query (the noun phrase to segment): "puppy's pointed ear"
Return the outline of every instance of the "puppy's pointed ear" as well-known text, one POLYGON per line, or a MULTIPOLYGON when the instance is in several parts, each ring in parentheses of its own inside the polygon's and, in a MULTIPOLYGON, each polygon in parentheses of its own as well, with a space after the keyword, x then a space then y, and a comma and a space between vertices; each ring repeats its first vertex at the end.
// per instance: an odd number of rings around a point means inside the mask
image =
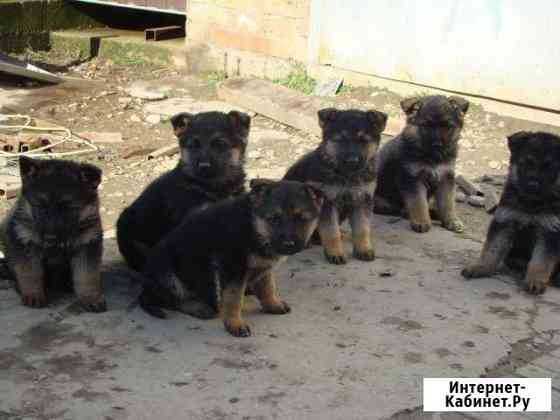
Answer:
POLYGON ((326 109, 319 110, 318 113, 319 124, 321 128, 325 128, 325 126, 330 122, 334 121, 337 115, 338 111, 334 108, 324 108, 326 109))
POLYGON ((194 115, 189 113, 184 112, 174 115, 170 120, 175 134, 178 138, 185 132, 188 126, 193 119, 194 115))
POLYGON ((376 110, 367 110, 366 114, 368 118, 373 124, 375 128, 375 130, 381 133, 385 130, 388 118, 387 114, 384 113, 376 110))
POLYGON ((525 131, 519 131, 507 137, 509 151, 513 153, 521 149, 525 141, 532 136, 533 133, 525 131))
POLYGON ((407 116, 411 116, 418 112, 418 111, 421 107, 421 98, 417 97, 411 97, 413 98, 408 98, 403 100, 400 102, 401 108, 407 116))
POLYGON ((269 194, 271 190, 278 182, 270 179, 260 178, 255 178, 250 181, 250 196, 254 204, 261 204, 265 197, 269 194))
POLYGON ((462 112, 463 115, 467 113, 470 104, 467 100, 462 97, 458 96, 451 96, 450 98, 449 96, 449 101, 458 109, 462 112))
POLYGON ((81 164, 80 170, 80 174, 82 182, 90 189, 95 190, 99 185, 101 183, 102 173, 101 169, 93 165, 89 164, 81 164))
POLYGON ((315 185, 311 183, 305 183, 305 188, 307 192, 319 210, 322 206, 325 198, 325 195, 323 191, 315 185))
POLYGON ((37 176, 40 168, 42 166, 42 162, 40 160, 31 158, 26 156, 20 156, 19 161, 20 175, 23 183, 37 176))
POLYGON ((240 134, 246 144, 246 142, 249 134, 251 119, 249 115, 245 113, 237 111, 229 111, 228 115, 232 122, 235 128, 240 134))

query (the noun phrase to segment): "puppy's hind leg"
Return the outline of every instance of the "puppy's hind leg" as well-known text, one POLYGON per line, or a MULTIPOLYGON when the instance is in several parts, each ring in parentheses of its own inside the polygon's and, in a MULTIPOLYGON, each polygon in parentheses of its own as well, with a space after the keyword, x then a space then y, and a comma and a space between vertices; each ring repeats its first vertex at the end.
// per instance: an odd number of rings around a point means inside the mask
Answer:
POLYGON ((403 212, 401 208, 403 207, 399 208, 392 203, 387 199, 383 197, 378 194, 374 195, 374 205, 373 212, 377 214, 388 215, 401 216, 403 212))
POLYGON ((528 266, 526 276, 526 286, 529 293, 536 294, 540 294, 544 293, 557 266, 560 259, 557 247, 558 238, 549 238, 545 237, 538 239, 528 266))

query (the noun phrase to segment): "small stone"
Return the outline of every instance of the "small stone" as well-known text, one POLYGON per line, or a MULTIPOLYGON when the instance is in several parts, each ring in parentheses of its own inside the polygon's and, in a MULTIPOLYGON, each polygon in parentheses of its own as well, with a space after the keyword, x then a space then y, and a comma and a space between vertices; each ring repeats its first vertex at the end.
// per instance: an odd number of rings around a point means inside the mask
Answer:
POLYGON ((337 305, 333 307, 333 311, 339 311, 341 310, 341 306, 337 305))
POLYGON ((158 124, 161 122, 161 116, 156 114, 151 114, 145 118, 146 122, 153 125, 158 124))
POLYGON ((228 401, 232 404, 238 403, 240 400, 239 398, 235 397, 233 398, 232 398, 228 401))
POLYGON ((464 347, 473 348, 475 347, 475 343, 472 341, 468 340, 464 342, 463 341, 463 345, 464 347))
POLYGON ((459 203, 464 203, 466 200, 466 194, 460 191, 457 191, 455 195, 455 201, 459 203))
POLYGON ((471 206, 480 208, 484 207, 485 203, 485 197, 481 196, 473 195, 468 198, 468 202, 471 206))
POLYGON ((393 275, 392 271, 388 270, 386 270, 379 273, 380 278, 381 277, 392 277, 393 275))
POLYGON ((167 98, 167 94, 160 88, 153 86, 146 82, 139 81, 134 83, 125 90, 131 96, 135 98, 152 101, 162 100, 167 98))
POLYGON ((336 346, 339 348, 343 348, 343 349, 347 347, 345 344, 341 343, 336 343, 336 346))

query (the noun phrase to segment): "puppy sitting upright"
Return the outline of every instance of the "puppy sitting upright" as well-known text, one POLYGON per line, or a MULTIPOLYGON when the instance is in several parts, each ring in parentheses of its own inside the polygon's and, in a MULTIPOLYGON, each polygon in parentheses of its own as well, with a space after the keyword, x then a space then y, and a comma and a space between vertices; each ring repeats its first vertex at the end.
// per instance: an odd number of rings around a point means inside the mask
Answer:
POLYGON ((462 232, 465 228, 455 213, 455 164, 458 152, 458 142, 469 103, 461 97, 446 97, 437 95, 403 100, 401 106, 407 117, 406 127, 399 135, 390 141, 380 150, 378 158, 378 180, 375 195, 374 212, 382 214, 390 214, 401 215, 405 210, 409 218, 412 229, 417 232, 427 232, 431 227, 429 200, 435 195, 436 209, 443 227, 454 232, 462 232))
POLYGON ((381 136, 386 125, 387 115, 381 112, 352 110, 340 111, 330 108, 318 112, 319 121, 323 135, 322 141, 318 148, 304 156, 289 169, 284 179, 311 183, 321 189, 326 196, 318 229, 320 238, 323 245, 326 258, 331 264, 346 264, 346 259, 343 248, 339 223, 350 216, 355 257, 361 260, 372 261, 375 257, 370 224, 376 175, 375 159, 381 136))
POLYGON ((478 262, 464 269, 462 273, 465 278, 475 278, 493 275, 501 268, 502 264, 521 260, 526 268, 525 280, 528 291, 535 294, 544 293, 551 277, 558 268, 560 260, 560 137, 552 134, 540 132, 519 132, 508 137, 508 145, 511 153, 509 175, 498 207, 491 222, 481 256, 478 262))
POLYGON ((129 265, 138 272, 143 270, 147 253, 167 234, 178 225, 189 211, 199 206, 241 194, 244 190, 245 175, 244 161, 250 125, 250 117, 242 112, 232 111, 227 114, 216 112, 201 113, 194 115, 183 113, 174 116, 171 121, 180 146, 180 159, 176 168, 161 176, 147 187, 144 191, 120 216, 117 223, 117 238, 120 251, 129 265))
MULTIPOLYGON (((159 243, 150 257, 145 272, 146 278, 139 304, 151 315, 162 318, 167 317, 161 307, 196 315, 201 312, 201 307, 216 307, 215 296, 213 302, 197 294, 195 290, 200 288, 199 279, 201 270, 207 270, 203 278, 216 278, 222 290, 221 309, 225 327, 232 335, 245 337, 251 334, 250 326, 240 317, 247 286, 256 294, 265 312, 275 314, 283 314, 290 311, 289 305, 279 299, 272 270, 282 257, 294 254, 304 249, 317 225, 323 199, 319 191, 308 185, 299 182, 254 180, 251 183, 251 192, 232 200, 228 200, 191 213, 180 226, 159 243), (211 259, 214 264, 208 264, 206 259, 211 259)), ((206 288, 214 291, 214 284, 207 283, 206 288)))
POLYGON ((13 274, 24 305, 32 307, 41 307, 47 305, 47 291, 73 289, 84 309, 94 312, 104 312, 106 307, 100 276, 100 270, 103 242, 97 188, 101 180, 101 170, 92 165, 60 160, 37 160, 25 157, 20 157, 20 170, 22 181, 21 194, 2 226, 2 238, 9 270, 13 274))

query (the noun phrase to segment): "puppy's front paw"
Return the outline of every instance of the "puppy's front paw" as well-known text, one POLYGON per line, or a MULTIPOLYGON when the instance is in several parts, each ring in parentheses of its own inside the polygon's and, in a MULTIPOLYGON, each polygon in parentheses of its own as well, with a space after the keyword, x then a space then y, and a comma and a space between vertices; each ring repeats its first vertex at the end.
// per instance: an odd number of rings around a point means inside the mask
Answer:
POLYGON ((363 251, 354 250, 353 253, 354 257, 359 260, 364 261, 371 261, 375 260, 375 252, 372 248, 371 250, 361 250, 363 251))
POLYGON ((536 278, 530 278, 532 279, 527 279, 527 283, 526 288, 528 293, 532 294, 537 295, 543 294, 545 292, 549 282, 542 279, 536 278))
POLYGON ((325 251, 325 256, 328 262, 332 264, 338 265, 342 265, 347 263, 346 257, 343 255, 331 255, 326 252, 325 251))
POLYGON ((272 314, 285 314, 290 312, 291 310, 290 306, 285 302, 283 301, 278 300, 278 301, 264 305, 263 306, 263 310, 265 313, 272 314))
POLYGON ((247 337, 251 336, 251 329, 249 325, 246 321, 240 319, 238 320, 225 320, 224 323, 225 328, 232 336, 239 337, 247 337))
POLYGON ((446 229, 456 233, 463 233, 465 228, 465 227, 462 221, 456 218, 455 218, 448 221, 442 222, 442 226, 446 229))
POLYGON ((464 278, 469 279, 485 277, 491 276, 495 273, 484 266, 479 264, 473 264, 463 269, 461 273, 464 278))
POLYGON ((413 231, 417 232, 418 233, 423 233, 428 232, 431 228, 431 223, 429 222, 425 223, 411 222, 410 225, 413 231))
POLYGON ((35 292, 27 293, 22 295, 21 299, 24 306, 35 308, 41 308, 46 306, 47 302, 46 296, 44 291, 37 291, 35 292))

